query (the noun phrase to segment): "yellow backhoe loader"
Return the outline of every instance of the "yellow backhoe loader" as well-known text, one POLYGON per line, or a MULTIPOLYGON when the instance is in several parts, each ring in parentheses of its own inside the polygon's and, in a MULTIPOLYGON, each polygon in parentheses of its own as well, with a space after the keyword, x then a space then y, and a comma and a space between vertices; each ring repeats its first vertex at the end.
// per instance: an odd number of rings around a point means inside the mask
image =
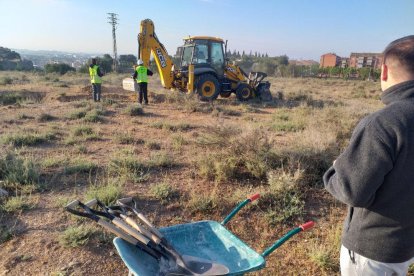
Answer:
MULTIPOLYGON (((180 58, 179 64, 179 68, 175 68, 172 60, 164 46, 159 40, 155 34, 153 22, 149 19, 141 20, 140 31, 138 35, 138 58, 142 60, 145 66, 149 66, 151 53, 155 60, 163 87, 167 89, 177 89, 183 92, 190 93, 196 92, 201 100, 206 101, 210 101, 215 100, 219 95, 225 99, 235 92, 237 98, 241 101, 246 101, 252 98, 259 98, 264 101, 270 101, 272 98, 270 91, 270 83, 262 80, 268 75, 261 72, 252 72, 247 74, 238 66, 230 63, 225 56, 227 45, 227 41, 225 42, 219 38, 206 36, 191 36, 184 39, 184 45, 178 48, 177 54, 180 58)), ((131 79, 127 80, 125 79, 123 83, 124 90, 135 90, 134 86, 131 86, 131 79)))

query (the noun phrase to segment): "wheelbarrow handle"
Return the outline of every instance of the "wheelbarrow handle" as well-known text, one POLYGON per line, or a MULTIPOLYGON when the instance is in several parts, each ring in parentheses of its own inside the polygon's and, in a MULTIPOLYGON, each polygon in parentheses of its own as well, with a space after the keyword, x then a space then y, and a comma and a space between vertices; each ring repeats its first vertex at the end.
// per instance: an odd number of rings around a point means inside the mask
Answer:
POLYGON ((250 196, 233 209, 225 218, 221 223, 223 226, 231 220, 241 209, 249 203, 254 201, 261 197, 259 193, 257 193, 255 194, 250 196))
POLYGON ((289 239, 293 236, 302 231, 308 230, 314 226, 314 222, 313 221, 309 221, 290 231, 282 237, 271 246, 264 251, 261 255, 265 258, 289 239))

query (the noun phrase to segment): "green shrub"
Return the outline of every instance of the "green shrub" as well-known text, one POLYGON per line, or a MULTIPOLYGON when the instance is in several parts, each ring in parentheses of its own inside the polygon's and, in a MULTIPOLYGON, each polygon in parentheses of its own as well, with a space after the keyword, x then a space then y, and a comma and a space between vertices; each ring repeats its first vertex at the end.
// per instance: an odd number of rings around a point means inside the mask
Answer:
POLYGON ((110 205, 115 203, 118 198, 120 198, 122 191, 122 187, 120 187, 124 184, 118 179, 109 179, 108 182, 102 185, 92 185, 87 191, 85 196, 87 200, 95 199, 95 198, 99 200, 105 204, 106 205, 110 205))
POLYGON ((40 135, 42 134, 28 134, 16 133, 18 134, 13 134, 7 135, 2 137, 3 143, 11 145, 15 147, 32 146, 36 146, 43 143, 50 142, 56 138, 53 134, 49 134, 51 133, 40 135))
POLYGON ((77 146, 77 151, 78 153, 82 153, 84 154, 88 153, 88 150, 86 146, 84 145, 81 145, 77 146))
POLYGON ((6 226, 0 225, 0 244, 1 244, 9 240, 13 237, 13 232, 12 232, 10 227, 6 226))
POLYGON ((297 112, 293 113, 293 111, 289 109, 282 109, 273 115, 272 120, 273 118, 271 125, 271 129, 275 131, 294 132, 296 132, 304 130, 306 126, 305 122, 306 114, 301 115, 302 110, 298 109, 299 112, 297 112), (287 114, 291 113, 291 115, 287 114))
POLYGON ((141 139, 135 139, 135 137, 130 133, 121 133, 115 135, 115 141, 116 141, 121 144, 136 144, 134 143, 141 144, 145 142, 141 139))
POLYGON ((153 150, 159 150, 161 149, 161 145, 158 142, 150 140, 146 140, 148 141, 145 141, 145 145, 148 149, 153 150))
POLYGON ((182 135, 178 134, 176 135, 174 135, 171 137, 172 141, 172 145, 173 149, 177 151, 181 150, 181 149, 183 145, 187 145, 188 143, 184 138, 182 135))
POLYGON ((332 252, 326 251, 326 248, 322 247, 318 248, 313 249, 312 254, 308 254, 311 256, 309 256, 312 262, 314 262, 317 266, 326 271, 338 271, 338 261, 332 257, 332 252))
POLYGON ((120 155, 110 160, 109 168, 110 172, 122 171, 126 170, 127 171, 131 171, 142 170, 146 168, 146 164, 143 162, 135 158, 134 156, 130 155, 120 155))
POLYGON ((144 114, 144 110, 143 110, 142 106, 135 105, 131 105, 126 109, 125 114, 132 116, 139 116, 144 114))
POLYGON ((220 182, 232 179, 245 179, 250 178, 265 179, 267 171, 274 167, 280 160, 274 151, 264 132, 257 131, 253 131, 242 135, 232 135, 225 138, 214 135, 207 136, 209 140, 203 140, 203 144, 218 145, 225 144, 224 149, 219 152, 202 155, 196 162, 196 166, 198 170, 198 174, 204 178, 220 182))
POLYGON ((235 127, 229 126, 225 126, 227 127, 217 127, 208 129, 208 132, 201 135, 198 138, 196 142, 200 145, 209 146, 226 147, 229 143, 229 141, 235 137, 236 137, 242 133, 241 129, 235 127))
POLYGON ((119 104, 116 100, 108 98, 105 98, 103 101, 103 105, 108 106, 118 106, 119 104))
POLYGON ((0 104, 3 105, 9 105, 21 103, 27 101, 40 102, 43 97, 43 93, 35 92, 22 91, 18 92, 4 92, 0 93, 0 104))
POLYGON ((77 127, 76 127, 73 132, 73 135, 76 136, 83 136, 92 135, 94 132, 93 128, 89 126, 82 125, 77 127))
POLYGON ((4 93, 0 93, 0 104, 3 105, 9 105, 19 103, 21 103, 24 99, 20 94, 11 92, 2 92, 4 93))
POLYGON ((17 196, 9 198, 2 206, 2 209, 5 211, 10 213, 20 211, 31 209, 35 207, 35 204, 33 203, 31 198, 23 196, 17 196))
POLYGON ((268 182, 269 188, 261 197, 258 205, 266 211, 266 218, 270 226, 271 225, 275 225, 279 223, 288 223, 303 216, 305 211, 304 209, 305 205, 303 189, 301 189, 300 182, 302 180, 304 171, 298 170, 292 173, 284 170, 280 170, 276 171, 272 171, 268 173, 268 182))
MULTIPOLYGON (((85 100, 84 101, 78 102, 73 103, 73 106, 76 108, 85 108, 90 107, 91 103, 85 100)), ((89 108, 88 109, 89 111, 89 108)))
POLYGON ((147 180, 149 176, 149 169, 150 169, 146 163, 136 159, 134 156, 127 154, 125 155, 121 155, 111 159, 108 167, 109 173, 123 179, 125 178, 133 180, 135 182, 141 182, 147 180))
POLYGON ((292 132, 296 132, 301 131, 305 129, 305 127, 304 123, 292 122, 276 122, 272 124, 271 129, 275 131, 292 132))
POLYGON ((234 110, 223 107, 217 106, 213 109, 212 114, 214 116, 219 116, 220 114, 228 116, 241 116, 241 112, 234 110))
POLYGON ((304 212, 305 203, 302 198, 301 194, 296 191, 287 191, 289 192, 272 193, 268 193, 263 195, 261 199, 261 205, 267 203, 267 205, 262 207, 268 207, 267 211, 266 216, 269 225, 274 226, 280 223, 287 223, 292 221, 303 216, 304 212))
POLYGON ((194 127, 191 125, 187 123, 179 123, 181 124, 171 125, 166 124, 162 127, 165 129, 172 131, 188 131, 193 129, 194 127))
POLYGON ((155 198, 159 200, 164 204, 169 202, 178 197, 178 191, 173 188, 168 182, 162 182, 151 186, 150 191, 155 198))
POLYGON ((159 129, 163 129, 175 132, 178 131, 188 131, 193 129, 194 127, 187 123, 183 123, 177 124, 175 125, 164 122, 156 122, 151 124, 151 127, 159 129))
POLYGON ((208 196, 197 193, 192 193, 191 196, 190 200, 188 201, 185 208, 193 213, 195 213, 199 212, 205 214, 210 214, 217 210, 218 201, 215 195, 213 194, 212 194, 208 196))
POLYGON ((311 241, 308 254, 310 258, 310 260, 323 270, 329 274, 332 274, 332 272, 339 272, 339 255, 341 243, 342 224, 340 222, 330 227, 326 227, 325 232, 322 239, 318 237, 311 241))
POLYGON ((13 188, 17 186, 26 185, 39 184, 39 165, 34 162, 31 158, 25 157, 21 157, 13 153, 5 153, 4 157, 0 158, 0 180, 4 181, 4 187, 9 188, 7 187, 13 188))
POLYGON ((76 110, 69 114, 69 119, 73 120, 80 119, 85 117, 87 113, 87 111, 83 110, 76 110))
POLYGON ((1 77, 0 80, 0 85, 9 85, 13 83, 13 79, 7 76, 3 76, 5 77, 1 77))
POLYGON ((33 117, 27 115, 22 113, 21 113, 17 115, 17 117, 20 121, 21 120, 33 119, 33 117))
POLYGON ((175 164, 174 160, 172 156, 166 152, 162 152, 164 151, 160 152, 156 152, 152 154, 151 153, 150 159, 148 162, 148 164, 150 168, 158 168, 162 167, 165 168, 174 166, 175 164))
POLYGON ((37 119, 40 122, 44 122, 51 121, 56 119, 57 118, 51 115, 46 113, 43 113, 39 115, 37 119))
POLYGON ((103 116, 102 115, 102 111, 98 110, 95 109, 95 110, 90 111, 85 115, 84 120, 86 122, 96 123, 97 122, 103 122, 104 120, 103 116))
POLYGON ((63 63, 59 63, 55 64, 46 64, 44 67, 46 73, 58 73, 62 75, 67 73, 68 72, 72 71, 76 71, 75 68, 72 67, 67 64, 63 63))
POLYGON ((197 160, 198 174, 205 179, 214 180, 218 182, 228 181, 229 180, 236 176, 237 173, 238 159, 233 156, 228 156, 222 153, 216 153, 210 154, 204 156, 197 160))
POLYGON ((74 160, 74 161, 64 169, 65 174, 70 174, 85 173, 89 173, 95 171, 98 167, 97 165, 89 161, 81 160, 74 160))
POLYGON ((59 237, 59 241, 62 246, 67 247, 77 247, 81 246, 86 245, 90 237, 95 233, 95 229, 89 226, 86 226, 82 225, 80 226, 71 226, 66 229, 59 237))

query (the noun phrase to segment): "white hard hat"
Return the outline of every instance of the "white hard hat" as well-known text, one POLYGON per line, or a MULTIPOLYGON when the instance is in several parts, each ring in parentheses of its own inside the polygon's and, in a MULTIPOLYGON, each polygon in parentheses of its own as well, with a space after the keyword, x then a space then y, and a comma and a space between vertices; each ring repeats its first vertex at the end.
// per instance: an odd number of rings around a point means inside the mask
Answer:
POLYGON ((142 65, 143 63, 143 62, 140 58, 137 62, 138 65, 142 65))

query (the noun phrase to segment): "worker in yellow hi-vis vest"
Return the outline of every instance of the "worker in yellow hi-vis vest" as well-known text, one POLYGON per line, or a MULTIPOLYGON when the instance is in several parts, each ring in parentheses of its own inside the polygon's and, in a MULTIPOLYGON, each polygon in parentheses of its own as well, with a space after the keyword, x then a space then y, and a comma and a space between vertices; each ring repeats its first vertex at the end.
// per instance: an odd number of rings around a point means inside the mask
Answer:
POLYGON ((93 98, 94 102, 100 101, 101 97, 101 87, 102 81, 101 76, 102 78, 103 74, 100 70, 100 68, 97 64, 97 59, 93 58, 89 67, 89 72, 92 86, 93 98))
POLYGON ((147 91, 148 81, 148 77, 146 76, 152 76, 153 72, 146 67, 144 65, 142 60, 138 60, 137 64, 139 65, 135 67, 133 78, 133 79, 137 81, 139 88, 139 95, 138 100, 141 105, 144 100, 144 104, 147 105, 148 103, 147 91))

